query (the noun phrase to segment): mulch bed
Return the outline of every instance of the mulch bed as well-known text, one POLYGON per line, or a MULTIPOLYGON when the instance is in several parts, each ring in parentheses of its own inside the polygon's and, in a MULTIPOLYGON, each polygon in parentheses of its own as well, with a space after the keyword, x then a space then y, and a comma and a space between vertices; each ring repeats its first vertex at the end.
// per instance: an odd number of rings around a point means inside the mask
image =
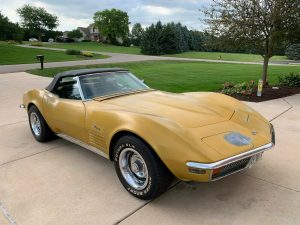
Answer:
POLYGON ((256 96, 256 93, 250 96, 231 96, 233 97, 240 100, 244 101, 255 102, 261 102, 274 99, 290 96, 296 94, 300 94, 300 87, 279 87, 279 89, 272 89, 271 85, 266 87, 264 87, 261 97, 256 96))

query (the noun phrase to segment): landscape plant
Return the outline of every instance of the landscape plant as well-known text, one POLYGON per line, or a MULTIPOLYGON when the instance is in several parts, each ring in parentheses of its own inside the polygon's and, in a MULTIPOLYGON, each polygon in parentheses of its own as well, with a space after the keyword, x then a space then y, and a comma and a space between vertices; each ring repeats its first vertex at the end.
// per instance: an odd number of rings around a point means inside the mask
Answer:
POLYGON ((86 51, 82 52, 81 51, 81 55, 87 57, 93 57, 94 55, 94 54, 90 52, 84 52, 86 51))
POLYGON ((79 50, 72 49, 68 49, 64 52, 68 55, 81 55, 81 51, 79 50))
POLYGON ((14 40, 8 40, 7 43, 10 44, 18 44, 18 42, 14 40))
POLYGON ((256 90, 255 86, 255 82, 252 80, 249 82, 244 82, 235 84, 227 82, 223 85, 223 89, 222 89, 221 93, 232 96, 237 96, 235 95, 244 96, 250 96, 254 94, 256 90))
POLYGON ((279 83, 281 86, 296 87, 300 87, 300 73, 292 72, 289 73, 285 75, 282 75, 278 77, 279 83))

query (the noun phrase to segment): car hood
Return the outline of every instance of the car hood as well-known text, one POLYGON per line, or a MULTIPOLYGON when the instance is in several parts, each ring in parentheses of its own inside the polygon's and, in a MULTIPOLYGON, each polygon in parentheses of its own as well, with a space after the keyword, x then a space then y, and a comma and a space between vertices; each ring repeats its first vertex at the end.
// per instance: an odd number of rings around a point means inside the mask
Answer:
POLYGON ((161 117, 171 120, 181 126, 188 128, 194 128, 229 120, 234 112, 234 108, 231 106, 226 106, 222 100, 223 95, 217 94, 220 97, 216 99, 216 93, 202 92, 196 94, 188 93, 178 94, 159 91, 149 91, 151 92, 133 94, 102 100, 98 100, 105 104, 110 108, 114 110, 121 110, 161 117))

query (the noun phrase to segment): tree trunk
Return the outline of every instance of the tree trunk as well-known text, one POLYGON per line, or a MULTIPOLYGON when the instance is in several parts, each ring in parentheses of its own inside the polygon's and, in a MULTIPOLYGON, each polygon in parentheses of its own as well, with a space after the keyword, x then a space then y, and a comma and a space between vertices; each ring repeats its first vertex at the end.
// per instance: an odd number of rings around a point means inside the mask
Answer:
POLYGON ((267 83, 268 67, 269 60, 269 56, 267 55, 264 56, 263 67, 262 78, 263 82, 263 86, 265 86, 267 83))

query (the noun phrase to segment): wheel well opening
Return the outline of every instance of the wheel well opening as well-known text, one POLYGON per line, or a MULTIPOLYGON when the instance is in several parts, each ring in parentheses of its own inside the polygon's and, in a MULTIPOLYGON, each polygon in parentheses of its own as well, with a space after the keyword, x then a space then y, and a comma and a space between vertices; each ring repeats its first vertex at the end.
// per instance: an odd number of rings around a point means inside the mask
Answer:
POLYGON ((113 160, 113 155, 114 147, 117 141, 122 137, 126 135, 129 135, 134 136, 142 141, 152 150, 155 155, 159 158, 157 155, 157 154, 149 144, 143 139, 134 133, 133 133, 129 131, 120 131, 116 133, 113 137, 110 143, 109 148, 109 158, 112 162, 113 160))
POLYGON ((133 133, 129 131, 118 131, 113 137, 110 143, 109 148, 109 158, 112 162, 113 160, 113 155, 114 147, 118 140, 122 137, 126 135, 130 135, 135 137, 141 140, 146 145, 147 145, 157 159, 158 160, 161 162, 164 167, 168 170, 171 175, 172 173, 166 165, 158 155, 155 150, 151 147, 152 146, 145 141, 145 140, 134 133, 133 133))
POLYGON ((29 103, 27 107, 27 111, 29 111, 30 107, 34 106, 36 104, 32 103, 29 103))
POLYGON ((126 131, 120 131, 116 133, 111 140, 109 148, 109 158, 112 162, 113 160, 113 155, 114 147, 116 143, 122 136, 129 135, 134 135, 133 133, 126 131))

